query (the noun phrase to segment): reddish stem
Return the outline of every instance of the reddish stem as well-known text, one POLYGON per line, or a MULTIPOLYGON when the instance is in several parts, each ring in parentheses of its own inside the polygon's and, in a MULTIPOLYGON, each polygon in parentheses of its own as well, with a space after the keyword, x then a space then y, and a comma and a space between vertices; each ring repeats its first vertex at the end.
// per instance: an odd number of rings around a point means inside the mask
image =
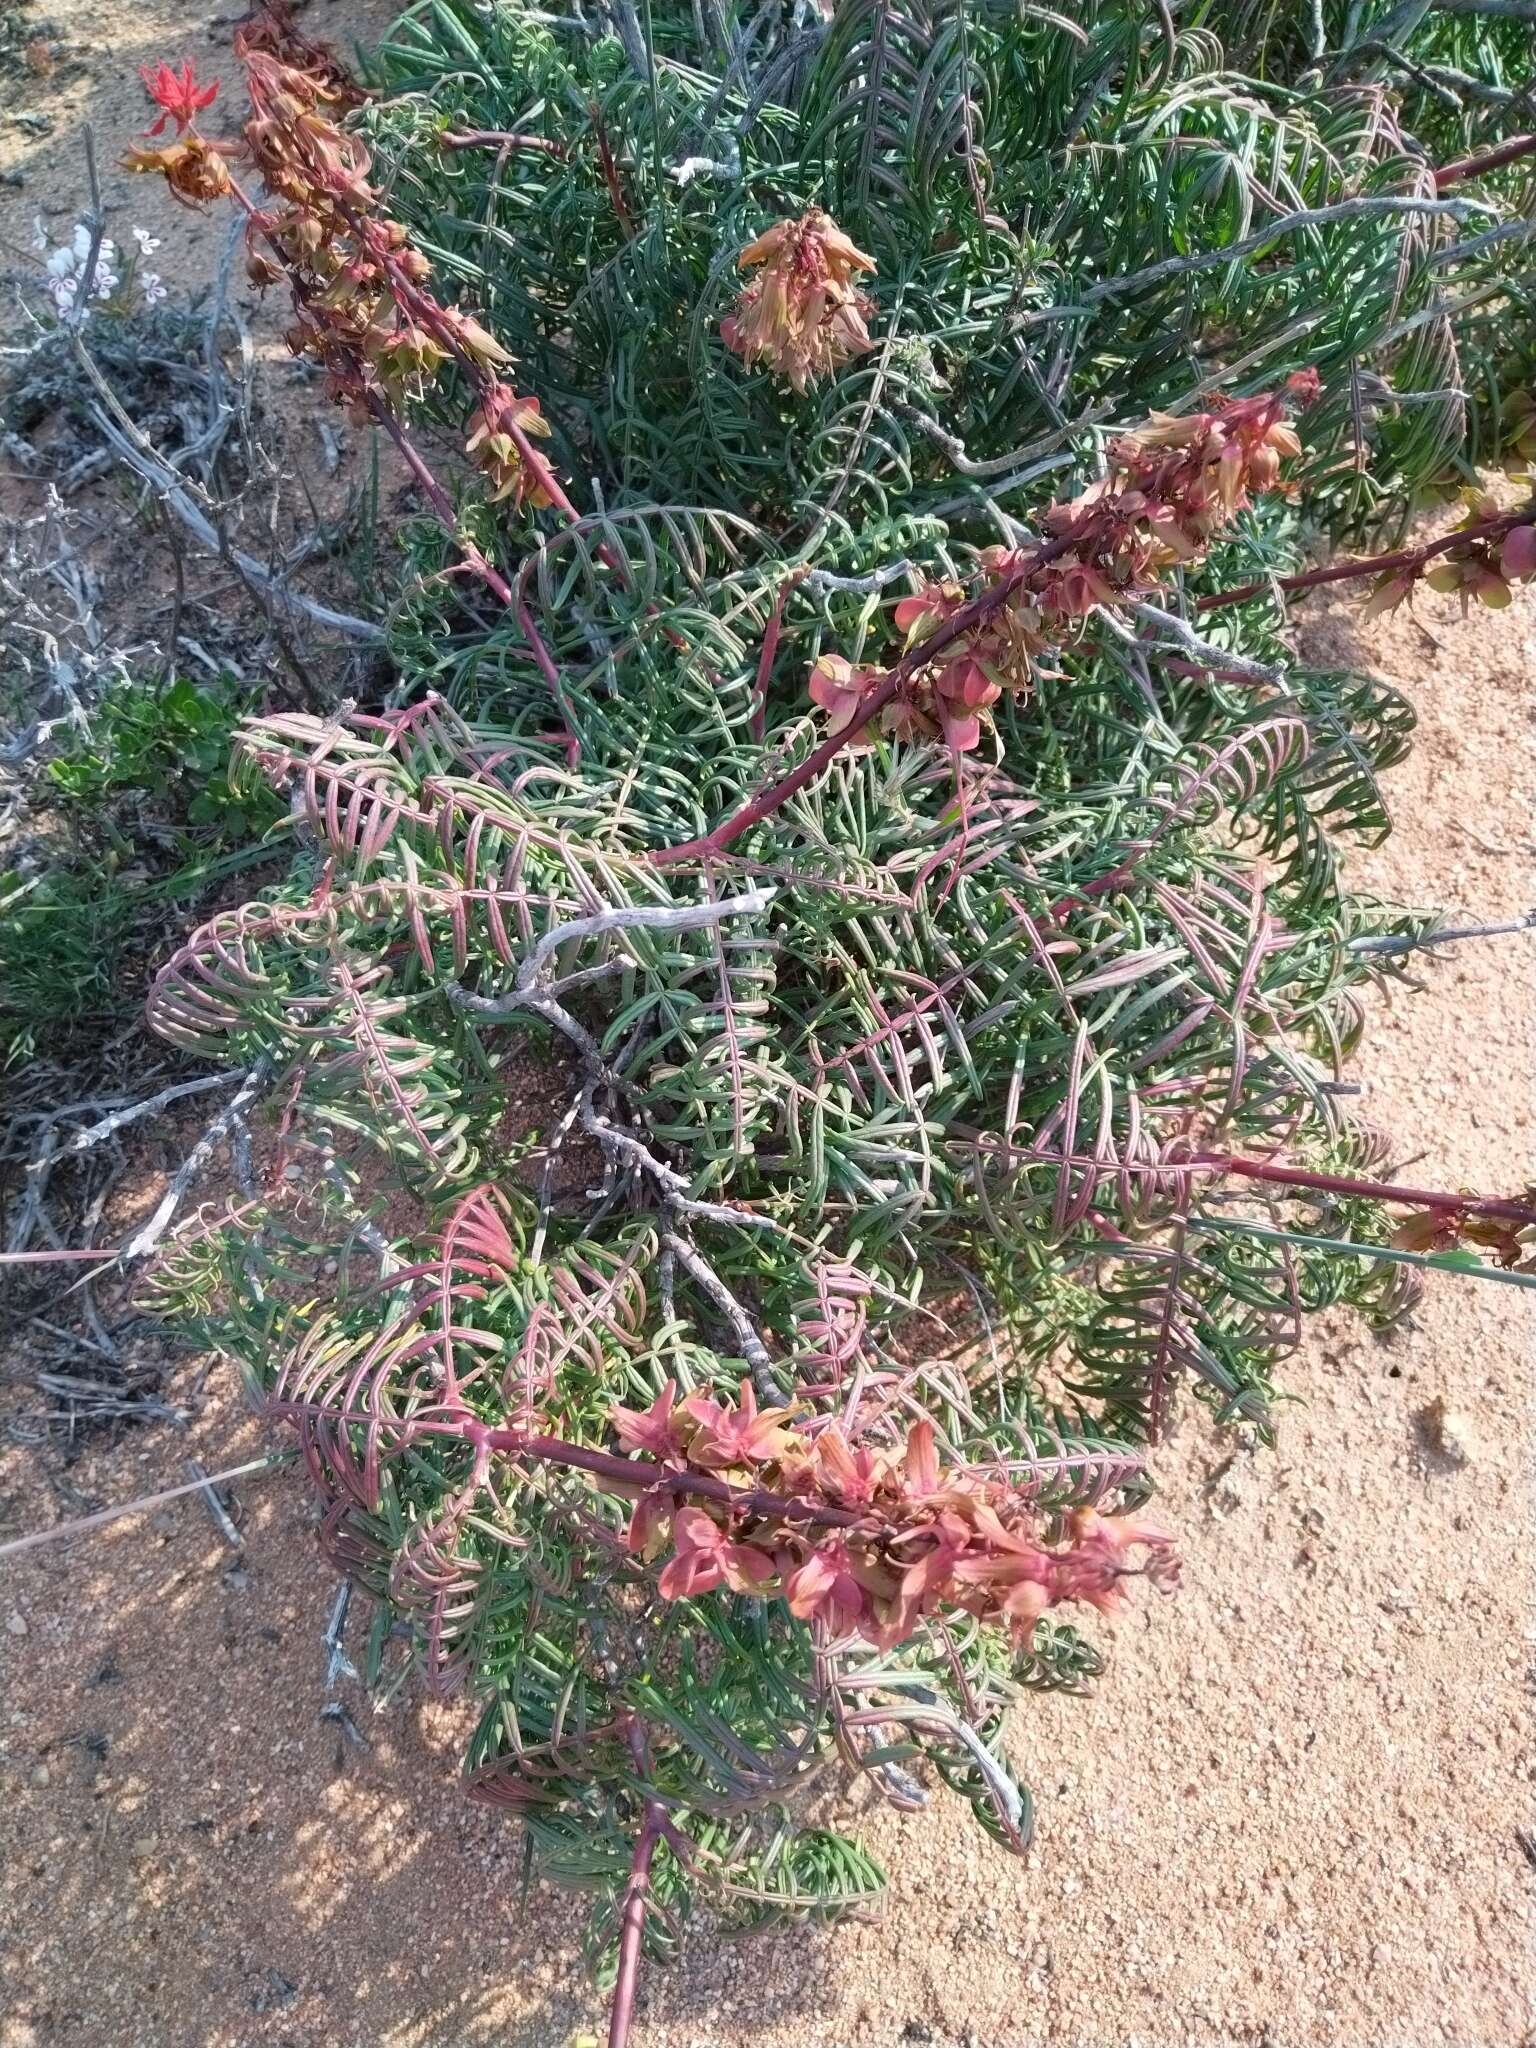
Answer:
POLYGON ((1357 558, 1277 578, 1254 581, 1233 589, 1196 598, 1196 609, 1209 610, 1231 606, 1275 590, 1290 592, 1370 576, 1377 576, 1400 570, 1415 570, 1434 557, 1483 540, 1502 538, 1508 531, 1531 520, 1533 508, 1529 505, 1516 512, 1458 530, 1425 544, 1372 557, 1357 558))
POLYGON ((613 208, 627 239, 632 239, 636 231, 634 218, 625 196, 618 168, 597 103, 589 101, 589 113, 597 144, 603 174, 613 208))
POLYGON ((765 631, 756 677, 750 730, 753 739, 761 744, 764 734, 767 693, 772 669, 781 639, 785 602, 790 591, 806 572, 803 568, 792 573, 779 587, 773 610, 765 631))
POLYGON ((1441 167, 1433 174, 1437 194, 1467 178, 1481 175, 1536 153, 1536 135, 1526 135, 1507 142, 1480 154, 1476 154, 1441 167))
POLYGON ((103 1249, 67 1249, 33 1252, 18 1252, 0 1253, 0 1264, 27 1263, 45 1263, 99 1259, 115 1259, 120 1255, 119 1248, 103 1249))
POLYGON ((751 827, 773 813, 810 781, 814 780, 865 723, 882 711, 897 695, 904 678, 894 669, 862 699, 848 727, 826 736, 794 771, 767 789, 760 792, 732 816, 702 836, 674 846, 653 850, 649 857, 656 865, 666 865, 686 859, 705 858, 720 852, 751 827))
POLYGON ((571 722, 566 708, 560 671, 535 625, 525 596, 525 574, 520 574, 515 595, 511 599, 518 625, 523 633, 535 662, 553 698, 564 729, 563 745, 566 753, 568 767, 574 770, 580 760, 581 750, 579 737, 571 722))
POLYGON ((1035 571, 1077 543, 1073 535, 1046 544, 1010 570, 907 653, 863 696, 848 723, 822 739, 794 770, 750 799, 741 809, 697 839, 651 852, 650 859, 659 866, 720 853, 743 833, 773 813, 817 776, 899 693, 908 680, 947 646, 962 638, 1001 605, 1035 571))
POLYGON ((1394 1183, 1322 1173, 1234 1155, 1198 1154, 1186 1162, 1174 1162, 1229 1172, 1251 1179, 1469 1216, 1483 1216, 1524 1226, 1536 1225, 1536 1205, 1526 1202, 1424 1189, 1394 1183))
POLYGON ((511 608, 515 602, 511 587, 477 547, 465 541, 458 531, 458 519, 451 500, 387 405, 370 390, 367 401, 370 413, 390 438, 431 504, 438 519, 458 547, 465 563, 486 585, 504 606, 511 608))
POLYGON ((1167 1176, 1184 1170, 1234 1175, 1267 1183, 1430 1210, 1449 1216, 1490 1218, 1523 1227, 1536 1227, 1536 1202, 1422 1188, 1397 1183, 1333 1174, 1246 1156, 1204 1152, 1147 1163, 1127 1162, 1120 1165, 1092 1156, 1038 1151, 1027 1154, 1029 1161, 1075 1170, 1167 1176))
MULTIPOLYGON (((665 1830, 665 1814, 656 1800, 646 1800, 644 1824, 635 1845, 620 1918, 618 1965, 608 2039, 609 2048, 627 2048, 632 2028, 638 1984, 645 1917, 648 1904, 651 1867, 655 1849, 665 1830)), ((636 1735, 631 1744, 643 1764, 643 1753, 636 1735)))
POLYGON ((465 1419, 458 1433, 474 1446, 583 1471, 629 1491, 650 1490, 689 1493, 761 1519, 799 1522, 808 1526, 858 1528, 866 1519, 855 1512, 759 1488, 737 1488, 715 1474, 672 1468, 643 1457, 627 1457, 572 1443, 564 1439, 511 1428, 496 1429, 472 1419, 465 1419))

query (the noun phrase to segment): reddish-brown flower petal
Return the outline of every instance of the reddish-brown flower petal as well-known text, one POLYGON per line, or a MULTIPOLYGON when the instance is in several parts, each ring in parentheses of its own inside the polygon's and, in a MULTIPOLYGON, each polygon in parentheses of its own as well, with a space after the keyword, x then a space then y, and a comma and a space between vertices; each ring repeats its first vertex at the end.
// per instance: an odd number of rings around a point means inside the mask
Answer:
POLYGON ((914 1424, 908 1436, 904 1461, 907 1490, 917 1499, 932 1494, 937 1490, 939 1473, 934 1427, 931 1421, 925 1418, 914 1424))
POLYGON ((1500 566, 1505 576, 1521 578, 1536 576, 1536 526, 1526 525, 1513 528, 1505 537, 1500 552, 1500 566))
POLYGON ((651 1408, 642 1412, 615 1405, 610 1411, 610 1418, 621 1443, 628 1449, 644 1452, 665 1462, 674 1460, 680 1455, 682 1444, 673 1418, 677 1390, 675 1381, 668 1379, 651 1408))

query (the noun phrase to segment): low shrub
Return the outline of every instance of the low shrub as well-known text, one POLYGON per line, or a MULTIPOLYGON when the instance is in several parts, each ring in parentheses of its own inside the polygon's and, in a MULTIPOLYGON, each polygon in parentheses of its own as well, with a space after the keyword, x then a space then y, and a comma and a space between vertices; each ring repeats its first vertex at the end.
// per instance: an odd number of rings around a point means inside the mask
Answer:
POLYGON ((1378 776, 1407 746, 1411 707, 1370 674, 1318 670, 1294 651, 1287 596, 1334 578, 1395 604, 1427 574, 1487 604, 1536 567, 1530 514, 1475 499, 1454 534, 1398 547, 1408 514, 1524 431, 1506 330, 1526 308, 1530 140, 1516 132, 1528 56, 1514 15, 1329 6, 1179 10, 1111 0, 1064 12, 843 0, 832 13, 615 5, 612 33, 506 1, 420 0, 386 40, 369 95, 275 9, 240 31, 251 118, 228 144, 190 67, 148 77, 166 120, 129 158, 191 200, 244 208, 253 274, 292 296, 291 345, 392 440, 420 496, 389 631, 401 686, 373 712, 255 719, 239 752, 292 808, 293 877, 202 927, 159 976, 150 1018, 168 1040, 272 1079, 282 1175, 178 1241, 160 1284, 243 1362, 321 1489, 327 1552, 411 1630, 429 1683, 481 1698, 465 1783, 523 1823, 539 1869, 593 1893, 588 1953, 615 1984, 612 2041, 628 2038, 641 1950, 663 1957, 698 1901, 726 1926, 861 1905, 882 1879, 856 1840, 800 1817, 799 1789, 833 1757, 906 1804, 936 1775, 1015 1849, 1032 1820, 1001 1735, 1021 1690, 1083 1686, 1098 1664, 1079 1622, 1177 1574, 1174 1540, 1148 1510, 1149 1459, 1182 1392, 1259 1436, 1304 1314, 1333 1301, 1400 1313, 1418 1265, 1446 1256, 1529 1265, 1526 1202, 1398 1188, 1341 1086, 1367 984, 1427 923, 1349 892, 1340 853, 1389 829, 1378 776), (423 415, 463 438, 465 472, 440 476, 411 427, 423 415), (1309 569, 1309 546, 1370 530, 1385 551, 1309 569), (527 1042, 543 1052, 553 1115, 529 1134, 527 1042))

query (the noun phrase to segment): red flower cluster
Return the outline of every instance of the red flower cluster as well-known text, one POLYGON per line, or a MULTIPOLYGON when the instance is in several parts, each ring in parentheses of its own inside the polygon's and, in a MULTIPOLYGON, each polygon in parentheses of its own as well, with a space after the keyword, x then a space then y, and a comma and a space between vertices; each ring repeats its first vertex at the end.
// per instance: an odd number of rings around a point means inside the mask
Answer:
MULTIPOLYGON (((1230 401, 1217 411, 1180 418, 1154 414, 1146 426, 1111 443, 1108 474, 1075 500, 1048 507, 1043 521, 1049 540, 1026 548, 983 550, 984 589, 1007 585, 1007 601, 985 608, 973 629, 950 642, 935 661, 918 669, 882 715, 881 729, 904 738, 939 738, 959 752, 978 746, 984 712, 1006 692, 1027 692, 1040 654, 1070 638, 1094 606, 1117 603, 1154 588, 1163 570, 1196 561, 1254 494, 1280 487, 1281 463, 1300 452, 1300 441, 1286 420, 1286 396, 1268 394, 1230 401)), ((879 671, 856 668, 838 655, 823 655, 811 670, 810 695, 829 715, 833 733, 852 725, 879 671)), ((893 621, 912 649, 977 601, 956 583, 931 584, 896 605, 893 621)), ((1293 378, 1287 395, 1305 400, 1315 389, 1315 379, 1293 378)))
POLYGON ((782 220, 744 248, 737 259, 739 269, 761 266, 760 275, 744 290, 733 313, 720 323, 726 345, 749 363, 760 360, 788 379, 797 392, 873 347, 866 323, 874 302, 856 288, 855 277, 877 267, 823 211, 814 207, 797 220, 782 220))
POLYGON ((383 213, 365 145, 339 122, 362 98, 330 53, 300 35, 286 6, 272 3, 238 30, 234 45, 245 72, 251 105, 240 148, 202 138, 194 123, 219 87, 198 87, 191 63, 143 72, 146 88, 163 111, 151 134, 174 122, 178 138, 166 146, 129 152, 127 168, 163 173, 179 196, 197 205, 229 193, 247 210, 248 272, 258 284, 289 283, 296 317, 285 335, 291 350, 324 365, 334 394, 364 419, 395 412, 450 360, 456 360, 480 399, 469 425, 467 452, 491 482, 493 499, 540 506, 564 501, 557 478, 532 441, 549 433, 536 399, 519 397, 495 375, 511 359, 481 323, 457 308, 442 306, 424 287, 432 266, 399 222, 383 213), (246 197, 229 173, 228 160, 243 153, 259 172, 270 201, 262 208, 246 197))
POLYGON ((482 388, 480 403, 468 422, 467 452, 476 458, 491 487, 490 503, 510 497, 515 507, 527 502, 538 508, 554 503, 545 474, 524 461, 520 449, 530 437, 545 438, 551 431, 536 397, 519 397, 510 387, 493 379, 482 388))
POLYGON ((237 152, 229 145, 210 142, 194 130, 196 115, 214 102, 220 89, 219 79, 207 86, 198 86, 192 61, 186 60, 178 70, 163 62, 153 68, 141 67, 140 76, 152 100, 162 111, 143 133, 150 136, 163 135, 168 123, 174 123, 177 138, 155 148, 134 147, 123 158, 124 169, 163 175, 176 198, 195 207, 230 193, 232 186, 227 160, 237 152))
POLYGON ((1124 1603, 1124 1578, 1138 1573, 1171 1591, 1179 1572, 1170 1536, 1140 1515, 1105 1517, 1083 1507, 1064 1514, 1059 1538, 1046 1542, 1039 1515, 1029 1502, 982 1473, 939 1466, 932 1423, 920 1420, 897 1448, 851 1443, 836 1423, 798 1426, 781 1411, 759 1412, 748 1381, 734 1407, 700 1393, 679 1401, 671 1381, 648 1411, 614 1408, 612 1421, 621 1443, 667 1469, 635 1504, 628 1547, 650 1559, 671 1543, 674 1552, 659 1576, 665 1599, 692 1598, 724 1585, 737 1592, 781 1593, 794 1613, 836 1636, 855 1634, 886 1650, 908 1638, 924 1618, 949 1606, 1008 1629, 1022 1648, 1045 1610, 1061 1601, 1083 1601, 1109 1613, 1124 1603), (703 1498, 678 1506, 691 1474, 711 1482, 703 1498), (1129 1560, 1137 1549, 1149 1553, 1141 1566, 1129 1560))

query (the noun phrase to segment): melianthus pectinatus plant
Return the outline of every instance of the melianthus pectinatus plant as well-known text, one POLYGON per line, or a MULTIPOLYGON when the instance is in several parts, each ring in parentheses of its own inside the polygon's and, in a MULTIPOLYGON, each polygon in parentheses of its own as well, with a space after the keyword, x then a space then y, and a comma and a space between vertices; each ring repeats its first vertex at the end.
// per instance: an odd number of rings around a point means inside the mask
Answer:
POLYGON ((242 1361, 323 1493, 327 1552, 413 1634, 429 1683, 483 1700, 465 1782, 521 1820, 541 1871, 592 1891, 591 1958, 616 1979, 611 2040, 628 2039, 642 1952, 664 1957, 696 1900, 730 1926, 862 1905, 883 1881, 859 1843, 799 1818, 798 1790, 833 1757, 907 1804, 930 1768, 1014 1849, 1032 1825, 1002 1727, 1022 1690, 1086 1684, 1099 1664, 1079 1622, 1178 1576, 1175 1540, 1148 1509, 1149 1461, 1182 1389, 1259 1435, 1303 1313, 1337 1301, 1398 1314, 1423 1263, 1529 1267, 1532 1200, 1400 1187, 1342 1083, 1367 983, 1431 923, 1347 892, 1340 849, 1389 828, 1376 777, 1408 744, 1411 707, 1379 679, 1312 668, 1293 650, 1289 593, 1344 581, 1376 608, 1411 600, 1421 577, 1491 605, 1536 569, 1533 515, 1480 496, 1476 463, 1530 455, 1531 72, 1519 9, 1172 5, 660 5, 552 15, 511 0, 419 0, 387 38, 367 92, 275 8, 238 32, 251 116, 232 142, 190 67, 145 74, 165 120, 128 163, 246 212, 252 276, 292 298, 291 345, 393 440, 421 496, 387 618, 399 684, 374 710, 254 721, 242 763, 289 796, 292 876, 198 931, 158 978, 150 1021, 179 1046, 244 1064, 273 1102, 272 1146, 239 1202, 177 1242, 160 1284, 242 1361), (1439 540, 1395 545, 1417 500, 1462 482, 1466 520, 1439 540), (1308 543, 1389 546, 1301 567, 1308 543))

